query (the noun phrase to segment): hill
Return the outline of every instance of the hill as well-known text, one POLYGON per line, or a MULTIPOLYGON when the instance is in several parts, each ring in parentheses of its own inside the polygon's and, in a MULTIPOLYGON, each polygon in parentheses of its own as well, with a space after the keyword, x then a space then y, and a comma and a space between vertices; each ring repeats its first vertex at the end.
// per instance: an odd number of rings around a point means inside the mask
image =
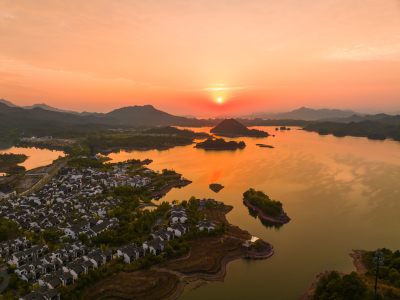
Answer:
POLYGON ((245 126, 236 120, 234 119, 225 119, 212 129, 211 128, 211 133, 221 136, 230 137, 267 137, 269 134, 266 132, 258 130, 253 129, 249 129, 245 126))
POLYGON ((133 106, 120 108, 112 111, 104 115, 106 122, 113 125, 136 126, 168 126, 172 125, 179 126, 200 126, 205 122, 195 119, 191 119, 179 116, 175 116, 157 109, 150 105, 145 105, 143 106, 133 106))

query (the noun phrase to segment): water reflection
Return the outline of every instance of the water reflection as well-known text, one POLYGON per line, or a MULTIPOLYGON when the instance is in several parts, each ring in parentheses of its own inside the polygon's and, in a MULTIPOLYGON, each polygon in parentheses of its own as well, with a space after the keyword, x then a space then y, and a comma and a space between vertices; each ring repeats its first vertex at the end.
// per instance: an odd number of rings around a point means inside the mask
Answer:
POLYGON ((194 182, 183 189, 174 189, 161 200, 187 199, 191 196, 202 198, 215 198, 235 207, 227 216, 230 222, 273 244, 276 254, 270 260, 254 262, 236 261, 229 265, 225 283, 212 283, 183 295, 183 299, 252 299, 265 298, 277 300, 296 299, 302 294, 317 273, 329 269, 348 271, 353 269, 348 253, 353 249, 375 249, 381 247, 400 248, 398 212, 400 208, 400 143, 391 141, 374 141, 363 138, 323 136, 313 133, 297 130, 275 132, 273 127, 266 130, 276 136, 258 139, 242 138, 248 146, 242 151, 230 152, 226 151, 208 152, 188 146, 174 148, 166 151, 123 152, 109 155, 115 162, 133 158, 154 160, 150 167, 158 170, 172 168, 194 182), (242 202, 242 194, 250 187, 266 192, 272 199, 280 199, 292 221, 278 230, 264 226, 258 219, 254 219, 242 202), (213 182, 221 183, 226 187, 216 195, 207 187, 213 182), (271 151, 258 147, 255 143, 264 143, 276 147, 271 151))
POLYGON ((259 218, 258 215, 257 211, 249 207, 247 207, 247 208, 249 215, 255 219, 258 219, 261 224, 267 228, 274 229, 279 229, 285 224, 274 223, 264 219, 259 218))
POLYGON ((20 165, 24 167, 28 170, 34 169, 38 167, 45 166, 50 164, 56 159, 65 155, 62 151, 56 151, 45 149, 33 148, 11 147, 11 148, 0 150, 0 154, 6 153, 19 154, 23 154, 29 157, 22 163, 20 165))

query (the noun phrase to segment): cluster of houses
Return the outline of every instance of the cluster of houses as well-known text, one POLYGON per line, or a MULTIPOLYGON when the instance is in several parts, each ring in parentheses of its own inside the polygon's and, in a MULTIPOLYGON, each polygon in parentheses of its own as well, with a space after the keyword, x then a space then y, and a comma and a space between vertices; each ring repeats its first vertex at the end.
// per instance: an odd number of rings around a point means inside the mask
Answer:
POLYGON ((38 284, 40 289, 21 298, 26 300, 31 299, 59 299, 60 295, 55 289, 62 286, 67 286, 73 284, 79 277, 93 269, 97 269, 113 259, 113 254, 111 250, 105 251, 98 248, 90 248, 79 242, 64 244, 62 248, 52 252, 51 253, 46 245, 33 245, 25 238, 19 238, 0 245, 0 250, 3 258, 8 261, 8 264, 15 267, 15 272, 20 279, 32 284, 38 284))
MULTIPOLYGON (((170 214, 169 225, 165 228, 157 229, 151 233, 152 239, 149 241, 145 241, 141 246, 134 243, 119 248, 116 252, 116 257, 122 257, 125 263, 131 263, 147 254, 158 255, 164 251, 165 247, 170 240, 181 237, 187 233, 189 229, 186 224, 188 217, 185 208, 179 205, 176 205, 171 208, 170 214)), ((196 226, 200 231, 207 231, 209 232, 215 229, 215 224, 205 219, 198 222, 196 226)))
MULTIPOLYGON (((131 263, 136 260, 147 255, 157 255, 163 252, 168 242, 173 239, 181 237, 188 232, 188 216, 185 208, 179 205, 175 205, 171 208, 168 226, 154 230, 151 234, 152 238, 139 245, 134 243, 112 250, 105 251, 97 248, 91 248, 79 242, 78 238, 82 235, 92 238, 104 231, 118 225, 119 219, 107 217, 107 211, 117 206, 119 201, 111 197, 103 196, 103 191, 108 188, 123 186, 143 187, 151 184, 151 179, 140 175, 130 176, 126 165, 120 164, 114 166, 109 170, 65 168, 39 191, 28 196, 14 197, 3 199, 0 203, 0 217, 13 220, 23 229, 39 233, 49 229, 58 229, 63 237, 68 237, 69 242, 64 244, 61 249, 51 252, 47 245, 34 245, 27 238, 23 237, 7 241, 0 244, 0 257, 10 265, 14 266, 16 275, 21 279, 32 284, 37 284, 41 287, 36 291, 25 296, 20 299, 39 299, 52 300, 59 299, 58 287, 71 285, 82 275, 100 267, 113 259, 120 258, 126 263, 131 263)), ((215 229, 215 224, 207 220, 200 220, 197 225, 199 231, 211 231, 215 229)), ((215 205, 216 200, 201 200, 199 210, 204 208, 213 201, 215 205)))
POLYGON ((122 186, 144 187, 151 182, 150 178, 138 175, 129 176, 126 165, 115 165, 111 170, 103 171, 90 168, 83 169, 65 168, 39 191, 28 196, 7 198, 0 204, 0 217, 11 219, 17 223, 21 228, 35 232, 41 232, 49 228, 57 228, 62 231, 68 236, 75 239, 82 233, 92 237, 118 224, 118 219, 107 219, 107 211, 119 204, 117 200, 112 198, 98 197, 107 188, 122 186))
MULTIPOLYGON (((188 232, 188 227, 186 224, 188 217, 185 209, 181 206, 176 205, 171 208, 169 225, 165 228, 157 229, 151 233, 152 239, 146 241, 140 245, 133 243, 120 247, 117 249, 104 251, 97 248, 89 248, 80 242, 66 243, 62 248, 50 253, 47 246, 32 245, 26 238, 20 238, 1 244, 0 252, 3 258, 8 258, 8 263, 16 267, 15 272, 19 278, 30 283, 38 283, 40 290, 31 293, 21 298, 25 300, 32 299, 59 299, 59 293, 52 291, 62 286, 68 286, 72 284, 81 276, 88 273, 90 270, 97 269, 113 259, 122 258, 125 263, 131 263, 147 255, 158 255, 163 252, 168 242, 174 238, 181 237, 188 232)), ((210 231, 215 229, 215 224, 207 220, 202 220, 198 222, 197 227, 200 231, 210 231)))

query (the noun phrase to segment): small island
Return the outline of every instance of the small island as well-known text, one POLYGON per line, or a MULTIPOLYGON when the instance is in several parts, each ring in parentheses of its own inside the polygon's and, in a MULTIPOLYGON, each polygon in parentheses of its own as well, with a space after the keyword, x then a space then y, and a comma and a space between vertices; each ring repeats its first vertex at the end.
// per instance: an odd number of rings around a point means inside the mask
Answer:
POLYGON ((256 214, 261 221, 269 222, 269 223, 282 225, 287 223, 291 220, 284 211, 283 208, 282 203, 278 201, 272 200, 264 193, 261 191, 257 191, 251 188, 243 194, 243 200, 244 204, 256 214))
POLYGON ((280 131, 279 130, 283 131, 287 130, 291 130, 291 128, 286 126, 282 126, 275 128, 276 131, 280 131))
POLYGON ((268 137, 269 135, 267 132, 259 130, 253 129, 249 129, 244 125, 234 119, 225 119, 211 130, 210 132, 216 135, 226 137, 268 137))
POLYGON ((200 148, 206 150, 232 150, 243 149, 247 146, 246 145, 243 141, 238 142, 234 141, 225 141, 224 139, 220 138, 208 138, 208 139, 202 142, 197 143, 194 148, 200 148))
POLYGON ((209 185, 209 187, 213 192, 217 193, 223 189, 225 187, 222 185, 217 183, 213 183, 209 185))
POLYGON ((270 149, 275 148, 274 146, 265 144, 264 144, 259 143, 255 145, 259 146, 257 147, 264 148, 272 148, 270 149))

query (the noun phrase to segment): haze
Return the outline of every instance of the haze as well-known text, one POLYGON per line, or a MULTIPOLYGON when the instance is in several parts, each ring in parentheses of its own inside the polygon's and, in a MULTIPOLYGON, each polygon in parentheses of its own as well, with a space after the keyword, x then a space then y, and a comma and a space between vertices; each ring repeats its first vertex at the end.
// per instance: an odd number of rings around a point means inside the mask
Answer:
POLYGON ((282 0, 278 1, 256 0, 210 0, 188 1, 173 0, 153 1, 62 1, 44 0, 30 1, 0 0, 0 97, 21 105, 43 102, 53 106, 82 111, 107 111, 117 107, 140 104, 151 104, 173 113, 206 116, 292 109, 299 106, 344 108, 365 111, 400 111, 400 1, 392 0, 282 0))

